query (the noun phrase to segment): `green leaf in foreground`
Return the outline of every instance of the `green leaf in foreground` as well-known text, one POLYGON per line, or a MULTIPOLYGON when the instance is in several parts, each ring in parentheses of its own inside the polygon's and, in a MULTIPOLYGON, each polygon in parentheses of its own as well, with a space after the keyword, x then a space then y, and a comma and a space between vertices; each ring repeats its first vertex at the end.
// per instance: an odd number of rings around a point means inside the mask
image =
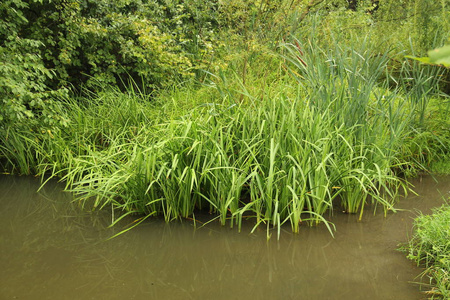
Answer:
POLYGON ((450 67, 450 45, 446 45, 446 46, 429 51, 428 52, 429 57, 431 63, 439 64, 443 65, 447 67, 450 67))
POLYGON ((450 45, 446 45, 446 46, 428 51, 428 57, 423 57, 405 56, 406 58, 410 58, 421 62, 426 64, 441 65, 445 66, 446 67, 450 67, 450 45))

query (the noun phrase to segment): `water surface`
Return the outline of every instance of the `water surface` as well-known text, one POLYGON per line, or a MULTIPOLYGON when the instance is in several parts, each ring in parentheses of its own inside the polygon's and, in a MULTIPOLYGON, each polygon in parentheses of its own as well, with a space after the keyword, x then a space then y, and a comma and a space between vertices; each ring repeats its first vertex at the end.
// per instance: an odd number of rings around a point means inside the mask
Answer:
POLYGON ((335 212, 332 218, 337 230, 334 239, 324 226, 302 227, 299 234, 292 234, 289 227, 284 228, 278 241, 275 236, 268 241, 266 231, 263 227, 250 234, 253 223, 245 224, 241 232, 212 223, 195 231, 192 220, 168 224, 156 219, 147 221, 129 232, 111 240, 105 240, 124 228, 126 222, 114 228, 107 228, 112 219, 110 211, 86 212, 72 202, 70 194, 62 192, 62 186, 56 183, 47 184, 38 194, 39 180, 31 177, 0 176, 0 299, 302 299, 422 299, 426 298, 414 282, 422 270, 406 259, 405 254, 396 250, 399 243, 405 242, 411 233, 412 219, 419 211, 429 214, 432 207, 440 206, 450 195, 450 177, 423 177, 413 181, 418 196, 410 195, 396 206, 403 210, 384 217, 382 212, 373 215, 368 209, 359 223, 356 216, 335 212))

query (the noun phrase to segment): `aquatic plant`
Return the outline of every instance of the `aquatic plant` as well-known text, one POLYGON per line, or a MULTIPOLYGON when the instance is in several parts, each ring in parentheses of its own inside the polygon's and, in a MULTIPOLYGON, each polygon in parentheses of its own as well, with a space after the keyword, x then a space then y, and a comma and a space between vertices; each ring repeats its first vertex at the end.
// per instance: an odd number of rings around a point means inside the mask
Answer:
POLYGON ((426 286, 431 286, 430 290, 426 292, 432 299, 448 299, 450 295, 450 231, 448 225, 450 221, 450 209, 447 205, 434 209, 432 215, 425 215, 421 214, 414 220, 414 233, 407 246, 408 258, 414 261, 419 265, 423 266, 427 269, 421 275, 422 280, 428 279, 430 284, 422 283, 426 286))
MULTIPOLYGON (((414 132, 411 125, 418 111, 408 99, 408 91, 399 87, 393 89, 383 75, 387 72, 390 51, 380 54, 372 51, 366 39, 344 47, 336 40, 333 48, 321 49, 314 39, 304 42, 295 39, 280 48, 279 64, 289 72, 270 84, 258 81, 264 87, 263 91, 245 88, 252 83, 236 80, 229 85, 224 71, 215 77, 211 72, 203 82, 208 85, 201 89, 161 93, 162 101, 154 100, 133 85, 124 93, 113 87, 99 87, 97 92, 86 91, 83 96, 62 99, 57 114, 70 122, 65 125, 18 127, 13 131, 0 127, 1 155, 7 160, 3 164, 5 168, 15 167, 18 172, 40 174, 44 180, 59 176, 80 203, 98 209, 108 207, 121 212, 112 223, 130 214, 160 215, 167 221, 195 216, 196 211, 203 210, 214 214, 221 223, 240 228, 244 219, 254 218, 255 228, 263 223, 279 232, 282 224, 290 224, 293 232, 298 232, 302 224, 324 224, 333 232, 328 216, 338 207, 348 213, 363 213, 368 202, 374 202, 385 211, 392 210, 399 189, 407 190, 407 183, 394 173, 403 164, 405 142, 414 132)), ((250 63, 246 72, 252 71, 250 63)), ((429 98, 431 92, 422 95, 429 98)))
MULTIPOLYGON (((394 210, 393 204, 398 188, 406 187, 405 183, 394 175, 392 169, 395 164, 395 149, 402 141, 408 116, 402 114, 394 96, 384 97, 362 89, 365 78, 359 68, 366 68, 369 74, 373 68, 364 64, 371 57, 369 52, 352 56, 354 67, 350 70, 342 49, 337 48, 335 56, 342 59, 331 68, 327 56, 304 57, 307 63, 313 58, 317 60, 315 73, 319 67, 324 86, 334 76, 333 85, 318 92, 312 88, 320 80, 305 70, 304 81, 293 96, 287 97, 281 90, 261 99, 246 93, 246 100, 239 103, 228 98, 229 92, 221 101, 195 106, 178 117, 165 119, 159 114, 166 108, 149 105, 141 95, 131 93, 119 96, 112 92, 103 93, 86 102, 67 101, 67 117, 73 121, 68 129, 53 133, 53 139, 69 141, 72 155, 66 163, 60 164, 43 149, 39 153, 41 173, 48 171, 61 176, 67 187, 81 202, 92 201, 95 208, 111 206, 128 214, 162 215, 167 221, 192 216, 197 209, 206 210, 217 215, 221 223, 241 226, 243 218, 254 217, 256 226, 265 222, 279 229, 286 222, 290 223, 293 231, 298 232, 301 223, 317 224, 323 222, 330 227, 324 216, 327 212, 331 214, 334 206, 340 205, 349 213, 363 212, 368 200, 381 204, 387 210, 394 210)), ((41 147, 50 149, 50 145, 39 143, 41 147)), ((375 90, 376 77, 370 81, 375 90)), ((383 63, 377 60, 380 71, 383 63)))

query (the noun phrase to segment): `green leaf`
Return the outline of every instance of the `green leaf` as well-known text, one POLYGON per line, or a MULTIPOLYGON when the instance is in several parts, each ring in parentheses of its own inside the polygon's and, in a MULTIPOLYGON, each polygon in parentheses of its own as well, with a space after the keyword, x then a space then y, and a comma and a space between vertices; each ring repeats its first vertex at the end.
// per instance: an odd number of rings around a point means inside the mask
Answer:
POLYGON ((450 67, 450 45, 446 45, 446 46, 429 51, 428 52, 429 58, 431 63, 445 65, 443 66, 450 67))
POLYGON ((408 55, 404 56, 407 58, 413 59, 426 64, 430 64, 433 62, 431 62, 429 57, 416 57, 408 55))
POLYGON ((438 65, 442 65, 446 67, 450 67, 450 45, 448 45, 432 50, 428 51, 428 53, 429 57, 419 57, 410 56, 408 55, 404 57, 408 58, 413 59, 426 64, 438 65))

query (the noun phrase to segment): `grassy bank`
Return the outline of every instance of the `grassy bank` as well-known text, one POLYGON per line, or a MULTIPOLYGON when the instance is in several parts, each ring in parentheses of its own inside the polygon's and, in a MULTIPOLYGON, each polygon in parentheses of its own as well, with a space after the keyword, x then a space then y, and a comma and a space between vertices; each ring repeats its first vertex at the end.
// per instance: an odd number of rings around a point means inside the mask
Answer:
POLYGON ((422 281, 428 291, 427 294, 433 299, 450 299, 450 233, 448 225, 450 221, 450 207, 446 205, 440 208, 433 209, 433 215, 421 215, 415 219, 414 228, 414 234, 408 245, 408 258, 416 262, 418 265, 426 268, 422 275, 422 281))

